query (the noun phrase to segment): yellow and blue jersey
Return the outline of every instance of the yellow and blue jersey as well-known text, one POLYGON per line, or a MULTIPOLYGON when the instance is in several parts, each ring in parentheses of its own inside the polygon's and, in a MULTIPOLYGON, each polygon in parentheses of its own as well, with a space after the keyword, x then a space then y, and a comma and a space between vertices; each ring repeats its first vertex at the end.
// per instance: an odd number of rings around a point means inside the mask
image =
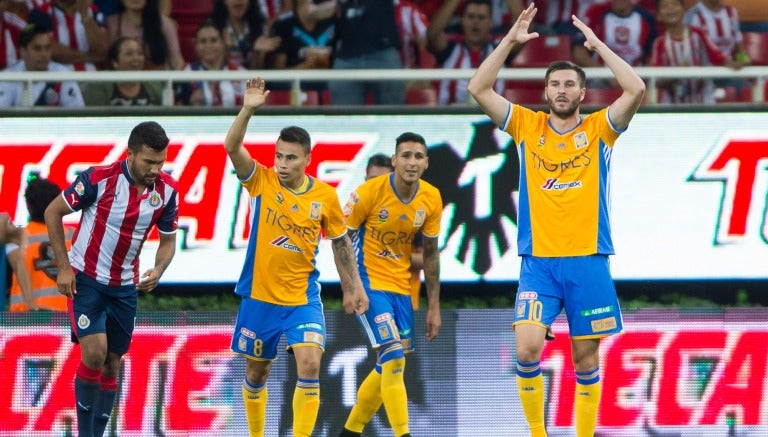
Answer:
POLYGON ((411 199, 400 199, 394 187, 394 172, 367 180, 353 192, 344 208, 347 228, 356 232, 353 238, 361 279, 366 289, 392 292, 404 295, 410 295, 410 260, 414 237, 420 230, 425 238, 438 238, 440 231, 440 223, 442 208, 442 200, 438 189, 421 179, 411 199))
POLYGON ((538 257, 566 257, 599 254, 610 255, 614 253, 610 232, 608 196, 610 163, 614 143, 621 132, 612 126, 608 117, 607 108, 583 117, 575 127, 565 132, 559 132, 550 125, 548 113, 533 111, 513 103, 503 129, 512 136, 519 149, 521 167, 518 214, 518 251, 520 255, 530 255, 538 257))
POLYGON ((315 262, 322 229, 330 240, 345 236, 346 230, 337 194, 331 186, 311 177, 307 191, 295 193, 281 185, 274 169, 269 169, 257 163, 253 173, 241 183, 250 195, 250 219, 251 227, 244 266, 235 291, 238 295, 278 305, 297 306, 320 300, 319 274, 315 262))

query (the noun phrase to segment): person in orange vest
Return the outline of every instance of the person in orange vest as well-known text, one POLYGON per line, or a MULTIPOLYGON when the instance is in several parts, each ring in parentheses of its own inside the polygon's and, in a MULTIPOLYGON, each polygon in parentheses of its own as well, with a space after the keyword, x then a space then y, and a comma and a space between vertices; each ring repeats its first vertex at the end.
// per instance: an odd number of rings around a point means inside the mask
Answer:
MULTIPOLYGON (((50 244, 46 225, 44 221, 45 208, 61 193, 60 187, 47 179, 35 178, 28 183, 24 194, 30 221, 26 227, 27 243, 25 247, 11 244, 7 250, 8 262, 15 269, 10 291, 10 302, 9 311, 20 312, 32 310, 67 311, 67 297, 59 293, 56 281, 58 270, 54 252, 50 244)), ((73 228, 66 228, 65 233, 68 245, 73 233, 73 228)))

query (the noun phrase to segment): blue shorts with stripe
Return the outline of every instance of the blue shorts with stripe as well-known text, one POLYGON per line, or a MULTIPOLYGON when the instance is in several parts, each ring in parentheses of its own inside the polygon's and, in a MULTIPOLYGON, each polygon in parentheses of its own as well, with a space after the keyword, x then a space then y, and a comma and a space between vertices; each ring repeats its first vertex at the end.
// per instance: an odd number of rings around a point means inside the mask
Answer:
POLYGON ((277 305, 245 297, 241 301, 230 349, 235 352, 254 359, 273 360, 277 357, 277 349, 280 338, 285 334, 289 352, 293 347, 302 346, 314 346, 324 350, 325 344, 325 323, 322 305, 319 301, 297 306, 287 306, 277 305))
POLYGON ((138 292, 135 285, 117 286, 111 286, 101 283, 81 272, 76 272, 76 292, 71 303, 71 311, 72 329, 77 339, 93 334, 106 333, 108 351, 121 355, 127 352, 130 345, 135 324, 138 292))
POLYGON ((564 308, 569 326, 569 330, 571 338, 598 338, 621 332, 623 328, 620 308, 614 284, 610 272, 608 255, 592 255, 578 257, 544 258, 524 256, 522 260, 520 279, 515 305, 514 325, 526 323, 549 327, 564 308))
POLYGON ((374 290, 366 290, 370 302, 368 311, 362 315, 356 315, 367 336, 372 347, 377 348, 383 345, 399 340, 405 352, 410 352, 414 350, 413 337, 413 329, 414 321, 413 309, 410 295, 405 295, 389 292, 374 290))

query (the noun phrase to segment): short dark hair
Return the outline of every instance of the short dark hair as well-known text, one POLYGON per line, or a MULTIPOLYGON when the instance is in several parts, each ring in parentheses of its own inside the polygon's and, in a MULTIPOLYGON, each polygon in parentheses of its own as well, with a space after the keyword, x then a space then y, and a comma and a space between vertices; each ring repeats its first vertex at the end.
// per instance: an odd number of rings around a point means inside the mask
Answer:
POLYGON ((493 12, 493 5, 491 0, 469 0, 465 1, 464 9, 466 10, 466 6, 470 5, 468 4, 486 5, 491 13, 493 12))
POLYGON ((208 28, 212 28, 216 30, 219 36, 223 38, 223 33, 222 28, 221 28, 215 24, 212 20, 208 19, 200 24, 197 28, 195 32, 195 38, 196 40, 200 32, 204 29, 208 28))
POLYGON ((107 53, 108 68, 114 70, 113 62, 114 63, 118 62, 120 51, 122 47, 126 42, 133 41, 137 42, 143 50, 142 42, 138 38, 132 37, 123 36, 115 40, 110 46, 107 53))
POLYGON ((396 147, 395 151, 397 152, 401 143, 408 142, 415 142, 424 145, 425 149, 427 148, 425 139, 421 135, 411 132, 406 132, 398 136, 396 140, 396 147))
POLYGON ((45 222, 44 214, 47 207, 61 192, 61 188, 56 184, 47 179, 37 178, 30 180, 24 192, 24 196, 31 221, 36 222, 45 222))
POLYGON ((576 72, 579 78, 580 86, 583 89, 586 85, 586 74, 582 68, 576 64, 569 61, 564 61, 562 60, 553 62, 549 65, 546 71, 545 78, 545 87, 548 83, 548 80, 551 73, 555 71, 566 70, 572 70, 576 72))
POLYGON ((170 141, 162 127, 157 122, 151 121, 139 123, 131 132, 128 141, 128 148, 135 152, 139 152, 144 144, 148 147, 157 151, 162 151, 166 149, 170 141))
POLYGON ((34 23, 30 23, 25 26, 22 31, 19 37, 19 47, 25 48, 39 35, 47 35, 50 33, 50 29, 46 26, 34 23))
POLYGON ((366 170, 366 174, 371 167, 382 167, 389 168, 391 172, 394 168, 392 165, 392 161, 390 157, 383 153, 379 153, 372 155, 369 159, 367 163, 366 170))
POLYGON ((307 155, 311 152, 311 139, 309 133, 303 128, 296 126, 289 126, 282 129, 277 140, 281 140, 285 142, 300 144, 307 155))

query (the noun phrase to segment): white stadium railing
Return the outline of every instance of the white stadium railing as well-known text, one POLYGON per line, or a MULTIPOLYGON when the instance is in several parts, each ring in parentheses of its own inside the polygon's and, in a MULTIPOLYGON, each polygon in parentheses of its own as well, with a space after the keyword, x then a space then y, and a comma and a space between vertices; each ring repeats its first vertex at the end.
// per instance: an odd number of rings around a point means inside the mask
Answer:
MULTIPOLYGON (((109 71, 85 72, 0 72, 0 81, 23 81, 27 90, 35 82, 75 81, 80 83, 95 82, 108 82, 159 81, 164 83, 163 104, 167 106, 174 105, 173 83, 228 80, 244 80, 258 76, 269 82, 290 82, 294 92, 298 92, 303 81, 353 81, 357 80, 382 81, 400 80, 405 81, 425 81, 447 79, 469 79, 476 70, 470 69, 371 69, 369 70, 296 70, 230 71, 109 71)), ((725 67, 639 67, 634 70, 648 83, 647 104, 657 104, 656 82, 661 79, 705 78, 720 79, 729 78, 754 79, 752 102, 758 104, 765 103, 765 82, 768 77, 768 66, 749 66, 736 71, 725 67)), ((542 68, 504 68, 499 75, 500 80, 543 80, 546 69, 542 68)), ((608 68, 584 68, 588 79, 609 79, 614 77, 608 68)), ((32 106, 31 93, 25 92, 24 106, 32 106)), ((296 100, 295 105, 300 105, 300 101, 296 100)))

